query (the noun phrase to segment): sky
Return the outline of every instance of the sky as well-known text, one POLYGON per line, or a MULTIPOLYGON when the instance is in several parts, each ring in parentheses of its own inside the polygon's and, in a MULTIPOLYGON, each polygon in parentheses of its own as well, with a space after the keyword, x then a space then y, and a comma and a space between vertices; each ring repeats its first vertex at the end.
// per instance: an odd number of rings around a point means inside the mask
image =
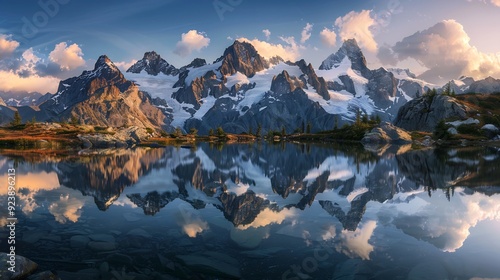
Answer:
POLYGON ((286 60, 295 61, 303 58, 317 68, 325 58, 338 50, 346 39, 355 38, 366 56, 369 69, 394 67, 408 68, 425 80, 438 84, 464 75, 479 78, 490 76, 500 79, 500 38, 496 27, 500 25, 500 0, 332 0, 328 1, 222 0, 119 0, 98 1, 60 0, 2 0, 0 7, 0 92, 55 92, 60 80, 79 75, 83 70, 90 69, 100 55, 106 54, 122 69, 127 69, 133 62, 142 58, 144 52, 154 50, 170 63, 177 67, 186 65, 198 56, 212 63, 236 40, 251 42, 263 57, 279 55, 286 60))

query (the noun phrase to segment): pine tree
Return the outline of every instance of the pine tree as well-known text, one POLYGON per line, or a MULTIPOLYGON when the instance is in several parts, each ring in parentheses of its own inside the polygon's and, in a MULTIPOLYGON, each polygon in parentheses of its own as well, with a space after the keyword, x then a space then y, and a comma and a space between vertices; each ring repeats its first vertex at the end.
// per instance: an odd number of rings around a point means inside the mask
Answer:
POLYGON ((13 119, 10 124, 12 125, 10 126, 17 126, 21 124, 22 123, 22 119, 19 113, 19 111, 15 111, 13 119))
POLYGON ((284 126, 282 126, 281 132, 281 136, 284 137, 286 136, 286 131, 284 126))
POLYGON ((309 121, 306 128, 306 133, 309 133, 307 134, 311 133, 311 124, 309 121))

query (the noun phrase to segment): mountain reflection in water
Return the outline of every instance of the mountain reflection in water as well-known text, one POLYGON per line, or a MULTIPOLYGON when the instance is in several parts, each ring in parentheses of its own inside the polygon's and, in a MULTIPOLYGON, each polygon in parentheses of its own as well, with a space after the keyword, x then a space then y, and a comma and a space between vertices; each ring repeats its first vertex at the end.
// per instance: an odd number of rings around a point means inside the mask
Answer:
MULTIPOLYGON (((169 147, 162 149, 139 148, 60 157, 37 157, 29 154, 5 155, 0 158, 0 180, 6 181, 8 166, 13 165, 17 167, 20 208, 28 223, 32 217, 49 212, 60 226, 75 224, 92 219, 106 219, 106 213, 117 207, 122 209, 126 221, 133 222, 143 219, 132 209, 141 208, 144 215, 162 218, 169 217, 190 239, 202 237, 220 226, 230 233, 229 239, 242 248, 256 248, 275 235, 303 239, 308 245, 317 242, 330 242, 335 251, 347 258, 370 260, 373 253, 380 259, 394 249, 387 248, 377 254, 376 244, 389 247, 394 245, 376 234, 395 234, 399 232, 431 245, 443 252, 455 252, 463 246, 473 227, 485 220, 500 221, 500 175, 500 151, 494 148, 474 148, 412 151, 405 147, 388 147, 377 150, 365 150, 362 146, 346 145, 339 147, 326 147, 311 145, 279 144, 231 145, 220 147, 201 144, 191 150, 169 147), (102 214, 93 211, 91 207, 99 209, 102 214), (94 206, 90 204, 88 198, 93 198, 94 206)), ((341 265, 337 264, 328 271, 335 275, 341 265)), ((0 212, 4 226, 6 213, 0 212)), ((6 196, 6 190, 2 189, 0 196, 6 196)), ((486 277, 492 274, 470 276, 486 277)), ((493 276, 498 272, 491 268, 493 276)), ((183 259, 189 269, 189 262, 183 259)))

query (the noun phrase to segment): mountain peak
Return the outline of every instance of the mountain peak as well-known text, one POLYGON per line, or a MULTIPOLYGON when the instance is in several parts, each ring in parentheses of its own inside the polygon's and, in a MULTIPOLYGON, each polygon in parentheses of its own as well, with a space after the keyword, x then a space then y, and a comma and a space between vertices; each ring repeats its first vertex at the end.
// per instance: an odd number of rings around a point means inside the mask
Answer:
POLYGON ((160 73, 167 75, 171 75, 176 76, 180 71, 172 65, 171 65, 166 61, 157 53, 154 51, 149 51, 151 52, 146 52, 141 60, 137 62, 128 69, 127 72, 139 74, 143 71, 150 75, 156 76, 160 73))
POLYGON ((223 75, 232 75, 238 72, 245 74, 248 77, 252 77, 255 73, 265 69, 268 67, 267 61, 259 54, 252 44, 245 42, 241 42, 237 40, 225 50, 223 56, 215 62, 223 61, 220 70, 223 75))
POLYGON ((106 67, 118 70, 117 68, 111 60, 105 55, 101 55, 96 62, 94 68, 94 70, 96 70, 102 67, 106 67))
POLYGON ((331 55, 325 60, 324 60, 319 68, 321 70, 329 70, 338 67, 345 58, 347 57, 350 61, 352 65, 352 69, 357 71, 361 73, 361 75, 367 78, 371 75, 371 73, 367 66, 366 60, 362 52, 355 39, 349 39, 344 41, 340 49, 335 53, 331 55))

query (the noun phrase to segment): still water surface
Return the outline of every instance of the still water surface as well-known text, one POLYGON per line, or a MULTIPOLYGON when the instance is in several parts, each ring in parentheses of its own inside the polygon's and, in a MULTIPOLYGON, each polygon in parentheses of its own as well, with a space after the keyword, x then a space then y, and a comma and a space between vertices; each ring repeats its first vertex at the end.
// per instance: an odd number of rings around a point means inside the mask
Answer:
MULTIPOLYGON (((0 156, 0 182, 7 182, 7 168, 14 165, 17 171, 18 207, 17 253, 36 261, 42 270, 54 270, 63 279, 450 279, 500 278, 500 150, 493 148, 476 148, 441 150, 410 151, 407 147, 390 147, 369 151, 359 146, 324 147, 289 144, 228 145, 220 147, 201 144, 191 149, 177 148, 116 150, 65 156, 21 154, 0 156)), ((6 225, 6 187, 0 190, 0 224, 6 225)))

